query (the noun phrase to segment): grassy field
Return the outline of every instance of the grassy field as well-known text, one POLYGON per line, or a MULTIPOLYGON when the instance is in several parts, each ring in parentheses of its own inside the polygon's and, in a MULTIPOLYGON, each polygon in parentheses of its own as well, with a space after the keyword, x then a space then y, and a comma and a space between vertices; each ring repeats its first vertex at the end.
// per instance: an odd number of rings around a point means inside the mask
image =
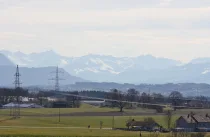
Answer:
MULTIPOLYGON (((1 122, 0 123, 0 134, 3 135, 13 135, 17 134, 32 135, 49 135, 70 136, 87 136, 85 137, 92 136, 114 137, 121 136, 134 137, 139 136, 139 132, 114 131, 113 131, 109 129, 112 128, 112 117, 104 117, 97 116, 99 117, 61 117, 60 122, 58 122, 58 117, 23 117, 16 119, 9 119, 12 117, 0 117, 1 122), (101 130, 99 129, 100 121, 103 121, 103 129, 101 130), (89 125, 90 124, 92 129, 88 130, 87 126, 89 125)), ((125 126, 126 121, 130 118, 134 118, 136 120, 142 120, 147 116, 137 116, 133 117, 123 116, 117 116, 115 117, 114 118, 114 127, 120 128, 124 128, 125 126)), ((166 121, 164 116, 154 116, 153 118, 160 124, 164 126, 166 126, 166 121)), ((150 133, 142 133, 146 136, 150 133)), ((175 121, 176 117, 173 117, 173 121, 175 121)))
MULTIPOLYGON (((101 116, 95 116, 93 117, 89 116, 85 116, 83 117, 61 117, 59 123, 59 118, 57 117, 23 117, 16 119, 9 119, 12 117, 8 117, 0 118, 0 120, 3 122, 0 122, 0 126, 30 126, 55 127, 55 126, 60 127, 86 127, 89 125, 94 128, 99 128, 100 122, 101 121, 103 121, 103 127, 106 128, 112 128, 112 125, 113 117, 107 116, 99 117, 101 116)), ((145 116, 131 116, 133 117, 127 116, 115 116, 114 119, 114 126, 120 128, 124 128, 127 120, 131 119, 129 118, 133 118, 136 120, 142 120, 147 117, 145 116)), ((157 123, 158 123, 164 127, 166 127, 166 120, 165 116, 153 116, 153 117, 157 123)), ((178 118, 175 115, 173 118, 173 121, 178 118)))
MULTIPOLYGON (((43 129, 4 129, 0 129, 0 136, 3 137, 4 137, 4 134, 7 137, 139 137, 140 132, 118 131, 120 130, 113 131, 115 130, 97 130, 89 129, 91 130, 85 129, 43 129)), ((142 132, 142 137, 202 137, 204 136, 183 136, 186 135, 185 133, 180 135, 179 134, 176 136, 172 133, 162 133, 146 132, 142 132)), ((210 137, 210 134, 206 134, 206 136, 205 137, 210 137)))
MULTIPOLYGON (((118 112, 119 110, 119 108, 102 108, 89 105, 85 104, 82 104, 80 108, 61 108, 60 111, 61 114, 65 114, 77 112, 118 112)), ((58 114, 59 110, 58 108, 32 108, 34 109, 28 108, 23 108, 21 109, 20 110, 20 114, 23 115, 39 115, 58 114)), ((150 113, 154 113, 155 111, 156 110, 146 109, 139 108, 137 109, 124 109, 124 112, 133 112, 150 113)), ((0 115, 10 115, 11 111, 11 109, 0 109, 0 115)))
MULTIPOLYGON (((86 137, 93 137, 91 136, 98 137, 96 136, 105 137, 139 137, 139 132, 135 132, 121 131, 103 130, 97 130, 79 129, 43 129, 4 129, 2 130, 1 128, 0 132, 1 136, 2 137, 2 135, 37 135, 54 136, 64 136, 79 137, 77 136, 86 137)), ((142 133, 143 136, 147 136, 151 133, 147 133, 146 132, 142 133)), ((166 136, 168 134, 160 134, 161 136, 162 137, 166 136)))
MULTIPOLYGON (((0 135, 14 135, 18 134, 31 135, 35 135, 70 136, 96 136, 111 137, 124 136, 131 137, 135 137, 139 136, 139 132, 114 131, 106 129, 104 128, 112 128, 113 117, 111 116, 70 116, 60 117, 60 123, 58 116, 50 117, 44 117, 32 116, 34 117, 26 116, 22 116, 17 119, 11 119, 12 117, 3 114, 9 114, 10 109, 1 109, 0 112, 0 127, 0 135), (100 121, 103 121, 103 129, 99 130, 100 121), (89 124, 94 129, 89 130, 86 128, 89 124)), ((95 107, 88 105, 82 105, 81 108, 69 108, 61 109, 61 113, 85 112, 102 112, 119 111, 119 109, 113 108, 115 109, 109 108, 101 108, 95 107)), ((114 116, 114 127, 120 128, 124 128, 127 120, 132 118, 136 120, 142 120, 147 117, 151 117, 146 115, 142 116, 133 116, 114 116)), ((57 114, 59 109, 45 108, 39 109, 21 109, 21 114, 26 114, 30 115, 37 114, 57 114)), ((177 110, 173 116, 172 121, 172 127, 175 121, 179 115, 183 114, 187 114, 192 111, 205 114, 210 112, 210 110, 177 110)), ((164 127, 166 127, 167 123, 166 116, 162 115, 153 115, 152 118, 158 123, 164 127)), ((154 113, 153 110, 143 109, 136 109, 134 110, 124 110, 127 112, 136 112, 147 113, 149 112, 154 113)), ((144 136, 149 136, 151 133, 144 133, 143 132, 144 136)), ((163 137, 169 134, 160 134, 159 136, 163 137)))
MULTIPOLYGON (((119 112, 119 108, 102 108, 89 105, 85 104, 82 104, 80 108, 61 108, 60 111, 61 114, 68 114, 78 112, 119 112)), ((32 108, 34 109, 28 108, 24 108, 20 109, 20 114, 23 115, 42 115, 57 114, 59 113, 59 109, 57 108, 32 108)), ((204 114, 209 113, 210 115, 210 109, 181 109, 174 112, 174 115, 186 115, 190 113, 191 111, 196 113, 197 114, 204 114)), ((131 112, 135 113, 136 112, 144 114, 145 112, 145 114, 149 113, 154 114, 156 111, 154 109, 138 108, 136 109, 124 109, 124 112, 133 113, 131 112)), ((11 111, 11 109, 0 109, 0 115, 10 115, 11 111)), ((165 111, 169 109, 167 107, 167 109, 165 111)))

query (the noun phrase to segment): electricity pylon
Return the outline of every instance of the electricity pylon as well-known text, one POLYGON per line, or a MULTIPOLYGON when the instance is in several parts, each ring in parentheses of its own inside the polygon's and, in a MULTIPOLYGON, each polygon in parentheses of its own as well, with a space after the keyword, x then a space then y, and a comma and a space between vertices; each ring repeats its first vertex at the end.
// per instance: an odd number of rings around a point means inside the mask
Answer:
MULTIPOLYGON (((13 110, 13 117, 15 118, 19 118, 20 116, 20 106, 19 97, 17 94, 17 98, 16 96, 15 100, 13 108, 12 106, 13 110)), ((16 72, 14 76, 15 76, 15 82, 14 80, 15 88, 15 92, 17 92, 17 90, 20 90, 20 86, 22 83, 20 81, 20 76, 21 76, 19 71, 19 67, 17 64, 16 71, 16 72)))
POLYGON ((59 70, 58 66, 56 67, 56 71, 51 73, 55 73, 55 78, 49 79, 55 81, 55 89, 54 90, 55 92, 59 92, 60 90, 60 80, 64 80, 65 79, 61 79, 59 75, 59 74, 64 72, 60 71, 59 70))

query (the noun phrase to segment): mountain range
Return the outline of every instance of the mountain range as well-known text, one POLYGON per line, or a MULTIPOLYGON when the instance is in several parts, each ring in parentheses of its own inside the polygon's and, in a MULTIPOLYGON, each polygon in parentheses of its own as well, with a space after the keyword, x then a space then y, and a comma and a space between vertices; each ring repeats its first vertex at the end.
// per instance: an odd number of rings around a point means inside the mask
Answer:
MULTIPOLYGON (((31 68, 21 67, 20 70, 21 77, 20 78, 22 84, 23 82, 23 86, 48 86, 52 87, 55 83, 54 78, 55 78, 55 74, 50 72, 55 72, 56 68, 57 67, 47 67, 35 68, 31 68)), ((16 69, 14 66, 0 66, 0 87, 9 87, 14 86, 13 81, 14 83, 15 76, 14 76, 16 69)), ((59 71, 63 72, 61 77, 66 80, 64 80, 62 81, 62 85, 73 84, 76 82, 84 82, 86 81, 82 79, 71 75, 64 70, 63 69, 59 69, 59 71)))
MULTIPOLYGON (((142 83, 160 84, 167 83, 184 83, 188 82, 197 83, 210 83, 210 58, 199 58, 195 59, 188 63, 183 63, 179 61, 174 60, 165 58, 158 58, 150 55, 146 55, 135 57, 119 57, 100 55, 91 54, 79 57, 70 57, 62 56, 53 51, 48 51, 37 53, 25 54, 21 52, 13 52, 2 50, 0 56, 0 65, 7 66, 14 66, 14 64, 18 64, 26 69, 30 69, 31 68, 36 69, 41 68, 45 69, 51 66, 58 66, 64 70, 68 75, 72 77, 71 79, 76 79, 71 82, 79 82, 87 80, 95 82, 106 82, 129 83, 139 84, 142 83), (1 61, 4 60, 4 62, 1 61)), ((42 73, 49 74, 49 70, 42 73)), ((44 85, 47 82, 43 82, 44 85)), ((32 82, 27 84, 33 84, 32 82)), ((41 84, 40 82, 35 84, 41 84)))
MULTIPOLYGON (((41 67, 26 67, 19 65, 21 66, 20 70, 21 78, 20 77, 22 84, 23 82, 23 86, 46 86, 53 87, 51 86, 55 84, 55 80, 56 73, 55 75, 56 68, 55 66, 41 67)), ((0 53, 0 87, 9 87, 14 86, 14 83, 16 67, 15 62, 13 63, 14 60, 10 60, 9 58, 4 55, 0 53)), ((61 68, 59 68, 59 72, 61 72, 60 77, 65 80, 62 81, 62 85, 73 84, 77 82, 86 82, 86 80, 84 80, 81 78, 74 76, 71 75, 63 69, 61 68)))

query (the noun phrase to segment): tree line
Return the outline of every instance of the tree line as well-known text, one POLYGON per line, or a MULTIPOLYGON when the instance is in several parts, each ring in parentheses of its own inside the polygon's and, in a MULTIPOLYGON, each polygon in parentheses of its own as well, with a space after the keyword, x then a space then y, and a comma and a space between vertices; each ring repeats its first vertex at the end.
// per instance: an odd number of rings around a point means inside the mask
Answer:
POLYGON ((29 91, 22 88, 11 89, 9 88, 0 88, 0 103, 3 104, 4 104, 12 102, 19 102, 21 101, 21 97, 28 97, 29 93, 27 92, 29 91))
MULTIPOLYGON (((10 102, 19 101, 21 102, 21 97, 23 97, 34 98, 36 102, 35 103, 42 105, 46 104, 47 100, 47 97, 57 96, 56 97, 60 96, 61 98, 65 98, 65 102, 67 102, 67 107, 79 107, 81 103, 80 104, 81 100, 97 100, 93 98, 96 98, 108 99, 108 101, 106 101, 108 107, 115 107, 119 108, 122 113, 124 107, 125 108, 142 107, 151 109, 155 109, 159 112, 163 110, 162 106, 157 104, 170 104, 174 106, 174 110, 175 110, 186 103, 192 100, 192 98, 187 99, 183 97, 182 93, 178 91, 173 91, 168 95, 170 96, 165 96, 160 93, 140 92, 133 88, 129 89, 125 92, 123 92, 117 89, 112 89, 108 92, 102 91, 91 91, 87 90, 79 91, 74 91, 66 92, 77 96, 66 96, 57 94, 54 93, 56 92, 50 91, 28 92, 29 91, 21 88, 13 89, 4 88, 0 88, 0 100, 1 104, 5 104, 10 102), (84 98, 78 97, 78 96, 83 96, 92 97, 92 99, 90 98, 84 98), (138 102, 136 103, 130 103, 132 102, 138 102), (114 101, 109 101, 109 100, 113 100, 114 101)), ((199 103, 204 104, 208 103, 208 102, 207 98, 203 96, 200 96, 193 99, 201 100, 199 102, 199 103)))

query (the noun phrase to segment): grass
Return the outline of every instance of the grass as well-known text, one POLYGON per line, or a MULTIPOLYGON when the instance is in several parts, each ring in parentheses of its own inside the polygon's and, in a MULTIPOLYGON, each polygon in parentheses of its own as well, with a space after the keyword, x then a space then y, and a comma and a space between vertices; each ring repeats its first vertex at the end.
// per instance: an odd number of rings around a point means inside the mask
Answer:
MULTIPOLYGON (((32 109, 28 108, 24 108, 20 109, 20 114, 25 115, 36 115, 39 114, 37 115, 47 114, 45 115, 50 114, 58 114, 59 110, 56 108, 36 108, 32 109)), ((102 112, 117 111, 116 109, 106 108, 105 109, 101 108, 61 108, 60 111, 61 114, 71 113, 78 112, 102 112)), ((10 113, 10 109, 1 109, 0 111, 0 115, 9 115, 10 113)))
MULTIPOLYGON (((91 128, 99 128, 100 121, 103 121, 103 128, 112 128, 112 121, 113 117, 107 116, 85 116, 81 117, 77 116, 71 117, 72 116, 61 117, 58 123, 58 116, 52 117, 36 117, 22 116, 18 119, 11 119, 11 117, 5 115, 9 115, 10 109, 0 109, 0 136, 5 135, 22 135, 22 137, 29 135, 34 135, 57 136, 84 136, 88 137, 92 136, 115 137, 120 136, 125 137, 135 137, 139 136, 139 132, 114 131, 110 130, 95 130, 97 129, 88 130, 86 126, 91 125, 91 128), (75 129, 69 128, 64 127, 85 127, 81 129, 73 128, 75 129), (3 127, 1 126, 13 126, 13 128, 3 127), (21 128, 17 128, 17 126, 24 126, 21 128), (39 128, 31 128, 33 127, 41 127, 39 128), (60 128, 53 128, 55 127, 62 127, 60 128), (51 127, 51 129, 45 127, 51 127), (29 126, 30 128, 25 129, 29 126)), ((80 108, 65 108, 61 109, 61 113, 85 112, 99 112, 120 111, 116 108, 101 108, 83 104, 80 108)), ((36 114, 58 114, 58 109, 52 108, 43 108, 39 109, 21 109, 21 114, 33 115, 36 114)), ((136 120, 142 120, 147 117, 151 116, 114 116, 114 126, 120 128, 125 127, 125 124, 128 119, 133 118, 136 120)), ((187 109, 189 110, 177 110, 175 115, 173 116, 172 121, 172 125, 178 117, 178 115, 187 114, 191 111, 204 114, 210 112, 210 110, 193 110, 187 109)), ((167 127, 166 116, 161 116, 156 115, 152 116, 155 121, 164 127, 167 127)), ((125 112, 137 112, 146 113, 150 112, 153 113, 153 110, 143 109, 136 109, 134 110, 125 110, 125 112)), ((146 137, 151 133, 142 133, 146 137)), ((161 137, 168 135, 166 134, 160 134, 161 137)))
MULTIPOLYGON (((139 137, 139 132, 134 132, 122 131, 104 130, 99 130, 77 129, 41 129, 26 129, 28 130, 20 129, 2 129, 4 130, 0 130, 1 137, 3 136, 1 135, 24 135, 24 137, 27 135, 42 135, 43 137, 46 136, 69 136, 74 137, 78 136, 85 137, 93 137, 91 136, 98 137, 96 136, 105 137, 139 137)), ((141 133, 145 136, 149 135, 149 133, 148 133, 144 132, 146 133, 141 133)), ((163 133, 162 135, 164 135, 163 133)))
MULTIPOLYGON (((36 135, 40 135, 40 137, 51 136, 56 137, 54 136, 59 136, 80 137, 78 136, 85 137, 100 137, 139 137, 139 132, 119 131, 118 129, 117 131, 109 130, 103 129, 105 130, 96 129, 87 129, 87 125, 90 124, 92 128, 99 128, 99 122, 103 120, 103 128, 111 128, 112 126, 112 117, 107 116, 107 117, 102 116, 104 117, 96 116, 98 117, 93 117, 87 116, 89 117, 61 117, 61 121, 59 123, 58 121, 58 117, 22 117, 18 119, 8 119, 11 117, 0 117, 1 122, 0 123, 0 136, 3 137, 3 135, 8 135, 7 137, 13 137, 9 135, 17 135, 14 137, 26 137, 30 135, 29 137, 32 137, 36 135), (76 128, 67 128, 70 127, 85 127, 80 129, 76 128), (8 126, 13 126, 11 127, 6 127, 8 126)), ((115 127, 125 127, 125 125, 126 121, 130 118, 134 118, 136 120, 142 120, 148 116, 134 116, 130 117, 126 116, 116 116, 114 119, 115 127)), ((156 122, 165 127, 166 127, 166 121, 164 116, 153 116, 156 122)), ((146 137, 153 133, 144 132, 141 134, 145 137, 146 137)), ((159 136, 161 137, 168 136, 168 134, 160 134, 159 136)), ((177 116, 174 116, 172 121, 174 122, 177 118, 177 116)))
POLYGON ((178 110, 174 113, 179 115, 181 114, 184 115, 190 114, 188 113, 193 112, 197 114, 203 114, 204 115, 208 113, 209 115, 210 113, 210 109, 181 109, 179 110, 178 110))
MULTIPOLYGON (((85 104, 82 104, 80 108, 61 108, 60 111, 61 114, 64 114, 78 112, 109 112, 113 111, 118 112, 119 110, 119 108, 105 108, 107 107, 102 108, 89 105, 85 104)), ((25 115, 41 115, 46 114, 44 115, 51 114, 58 114, 59 110, 58 108, 21 108, 20 110, 20 114, 25 115)), ((136 109, 124 109, 124 112, 133 112, 150 113, 154 113, 155 111, 155 110, 140 108, 136 109)), ((11 109, 0 109, 0 115, 10 115, 11 111, 11 109)))
MULTIPOLYGON (((86 127, 89 125, 94 128, 99 128, 100 122, 101 121, 103 121, 103 127, 106 128, 112 128, 112 123, 113 117, 107 116, 99 117, 101 116, 95 116, 93 117, 89 116, 86 116, 82 117, 61 117, 59 123, 58 117, 22 117, 18 119, 10 119, 6 117, 4 121, 2 122, 0 122, 0 126, 25 126, 34 127, 38 126, 45 127, 86 127)), ((127 120, 131 118, 133 118, 136 120, 142 120, 148 116, 131 116, 133 117, 125 116, 115 116, 114 119, 114 126, 120 128, 124 128, 127 120)), ((154 120, 158 123, 164 127, 168 126, 167 125, 166 121, 164 116, 153 116, 154 120)), ((172 121, 174 122, 177 118, 178 117, 174 116, 172 121)))
MULTIPOLYGON (((77 112, 118 112, 119 110, 119 108, 105 108, 107 107, 102 108, 93 106, 92 105, 82 104, 80 108, 61 108, 60 111, 61 114, 67 114, 77 112)), ((23 108, 21 109, 20 110, 20 114, 25 115, 43 115, 54 114, 58 114, 59 110, 58 108, 23 108)), ((208 109, 181 109, 174 112, 175 115, 186 115, 190 113, 191 111, 196 113, 197 114, 204 114, 209 113, 210 115, 210 110, 208 109)), ((138 108, 136 109, 124 109, 124 112, 131 112, 135 113, 136 112, 144 114, 145 113, 149 113, 154 114, 156 111, 154 109, 138 108)), ((9 109, 0 109, 0 115, 10 115, 11 110, 9 109)), ((164 109, 165 111, 170 110, 172 109, 168 107, 164 109)))
MULTIPOLYGON (((113 131, 115 130, 100 130, 76 129, 73 130, 73 129, 68 130, 64 129, 26 129, 28 130, 24 129, 0 129, 1 133, 0 134, 1 137, 139 137, 139 132, 120 131, 119 130, 113 131)), ((172 133, 156 133, 142 132, 142 136, 145 137, 172 137, 172 133)), ((206 134, 206 137, 210 137, 210 133, 206 134)), ((180 136, 176 136, 179 137, 187 137, 182 135, 180 136)), ((188 137, 190 137, 189 135, 188 137)))
MULTIPOLYGON (((92 129, 93 128, 99 128, 99 122, 104 121, 103 128, 111 128, 112 126, 112 117, 61 117, 61 122, 58 122, 58 118, 56 117, 26 117, 22 117, 18 119, 9 120, 8 117, 1 117, 2 121, 5 118, 4 122, 0 122, 0 126, 13 126, 13 128, 4 127, 0 127, 0 131, 1 137, 3 136, 1 135, 22 135, 22 137, 26 137, 28 135, 35 135, 52 136, 72 136, 70 137, 79 136, 83 136, 90 137, 94 136, 109 137, 137 137, 139 136, 139 132, 118 131, 108 130, 91 129, 89 130, 87 129, 87 125, 90 124, 92 129), (76 129, 68 129, 65 127, 85 127, 81 129, 74 128, 76 129), (23 127, 17 127, 15 126, 25 126, 23 127), (39 128, 31 128, 33 127, 41 127, 39 128), (56 127, 62 127, 60 128, 54 128, 56 127), (50 128, 51 126, 52 128, 51 130, 50 128)), ((115 127, 125 127, 125 123, 129 118, 130 117, 121 116, 119 117, 115 117, 115 127)), ((163 122, 164 117, 162 116, 155 116, 154 119, 158 122, 163 122)), ((139 117, 131 117, 137 120, 142 120, 146 117, 143 116, 139 117)), ((146 136, 150 133, 142 133, 146 136)), ((166 123, 161 123, 164 124, 166 123)))

